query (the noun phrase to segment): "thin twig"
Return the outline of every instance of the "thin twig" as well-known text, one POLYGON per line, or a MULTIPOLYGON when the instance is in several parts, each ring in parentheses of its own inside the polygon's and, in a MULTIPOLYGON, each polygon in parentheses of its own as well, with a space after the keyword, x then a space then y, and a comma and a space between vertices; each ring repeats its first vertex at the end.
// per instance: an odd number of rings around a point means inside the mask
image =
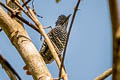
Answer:
MULTIPOLYGON (((40 33, 39 29, 36 27, 34 25, 23 18, 17 15, 15 16, 17 17, 25 23, 30 26, 38 32, 40 33)), ((33 17, 29 14, 28 15, 28 11, 27 13, 24 8, 15 0, 14 3, 22 10, 23 10, 24 13, 31 19, 33 20, 31 21, 34 21, 33 17)), ((26 3, 28 2, 24 3, 24 4, 28 5, 26 3)), ((30 0, 27 1, 29 2, 30 0)))
POLYGON ((14 3, 18 6, 17 10, 23 10, 24 13, 27 13, 23 7, 15 0, 13 3, 14 3))
POLYGON ((21 80, 21 78, 15 70, 5 58, 0 54, 0 63, 10 78, 16 80, 16 76, 19 80, 21 80))
POLYGON ((32 6, 34 10, 34 0, 32 2, 32 6))
POLYGON ((59 75, 59 79, 61 76, 62 71, 61 73, 62 69, 62 68, 64 64, 65 55, 68 42, 70 34, 72 27, 75 17, 77 11, 81 0, 78 0, 78 1, 74 9, 74 13, 73 14, 72 19, 68 33, 66 42, 65 47, 63 54, 63 58, 61 62, 61 65, 59 75))
POLYGON ((29 22, 25 19, 22 17, 18 15, 16 15, 17 18, 26 24, 30 27, 37 31, 39 33, 40 33, 39 29, 34 25, 33 24, 29 22))
POLYGON ((43 18, 43 17, 36 13, 34 5, 34 0, 32 2, 32 6, 33 10, 32 10, 37 17, 43 18))
MULTIPOLYGON (((26 10, 22 7, 24 6, 22 6, 15 0, 16 1, 12 1, 20 8, 16 9, 16 11, 20 10, 24 10, 22 11, 34 22, 33 16, 30 15, 30 12, 24 11, 26 10)), ((21 1, 23 1, 23 5, 26 6, 27 9, 30 8, 26 3, 24 0, 21 1), (27 5, 24 5, 25 4, 27 5)), ((28 1, 29 3, 29 0, 28 1)))
MULTIPOLYGON (((14 1, 14 2, 19 7, 19 9, 23 10, 23 11, 34 22, 34 17, 30 14, 30 12, 29 13, 27 11, 25 11, 25 9, 17 1, 14 1)), ((27 6, 28 9, 30 8, 27 4, 25 6, 27 6)), ((23 4, 25 4, 24 2, 23 4)), ((16 10, 17 11, 18 9, 16 10)), ((29 10, 28 10, 29 11, 29 10)), ((38 30, 37 30, 38 31, 38 30)))
POLYGON ((37 27, 31 23, 29 22, 25 19, 17 14, 16 13, 14 10, 5 5, 1 2, 0 1, 0 5, 1 5, 5 8, 15 16, 20 20, 26 24, 30 27, 34 29, 35 30, 40 33, 37 27))
POLYGON ((2 6, 10 12, 14 14, 15 14, 13 9, 12 9, 9 7, 5 5, 0 1, 0 5, 2 6))
POLYGON ((103 73, 94 79, 95 80, 104 80, 105 79, 112 74, 112 68, 110 68, 103 73))
POLYGON ((27 0, 24 4, 23 2, 22 8, 23 7, 28 4, 31 0, 27 0))

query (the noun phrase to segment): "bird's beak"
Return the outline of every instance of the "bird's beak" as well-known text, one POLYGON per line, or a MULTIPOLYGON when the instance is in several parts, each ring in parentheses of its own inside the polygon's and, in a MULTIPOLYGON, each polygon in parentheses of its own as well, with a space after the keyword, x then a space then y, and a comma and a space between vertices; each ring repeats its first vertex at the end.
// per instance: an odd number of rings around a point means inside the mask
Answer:
POLYGON ((72 14, 70 14, 66 17, 69 19, 72 14))
POLYGON ((69 14, 66 19, 65 22, 67 22, 72 14, 69 14))
POLYGON ((66 18, 63 25, 65 24, 67 26, 64 28, 67 28, 68 22, 71 15, 70 13, 66 18))
POLYGON ((67 23, 71 15, 70 13, 66 18, 64 22, 65 23, 67 23))

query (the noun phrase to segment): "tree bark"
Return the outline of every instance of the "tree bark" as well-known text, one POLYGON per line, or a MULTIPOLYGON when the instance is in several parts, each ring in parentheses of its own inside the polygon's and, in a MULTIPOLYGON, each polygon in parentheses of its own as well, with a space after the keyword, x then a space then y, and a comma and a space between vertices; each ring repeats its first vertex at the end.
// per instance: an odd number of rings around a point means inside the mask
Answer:
POLYGON ((113 40, 113 75, 112 80, 120 80, 120 28, 119 24, 118 9, 118 5, 117 7, 118 3, 117 5, 117 0, 109 0, 110 11, 112 26, 113 40))
POLYGON ((51 80, 52 78, 51 74, 50 73, 47 68, 45 63, 41 56, 33 44, 30 38, 25 30, 22 25, 21 25, 14 19, 12 19, 0 6, 0 25, 1 27, 4 31, 10 40, 11 42, 15 47, 18 51, 22 57, 32 75, 35 80, 44 80, 48 79, 46 80, 51 80))

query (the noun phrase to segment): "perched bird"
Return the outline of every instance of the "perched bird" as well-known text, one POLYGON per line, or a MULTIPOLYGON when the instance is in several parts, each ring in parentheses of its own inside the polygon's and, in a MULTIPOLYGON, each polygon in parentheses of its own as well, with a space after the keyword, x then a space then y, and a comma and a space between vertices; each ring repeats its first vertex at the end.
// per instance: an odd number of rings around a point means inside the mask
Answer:
MULTIPOLYGON (((48 33, 49 34, 47 34, 51 41, 59 57, 61 57, 61 54, 64 49, 67 37, 67 27, 69 18, 71 14, 66 17, 65 15, 61 15, 59 16, 57 21, 56 22, 55 28, 51 29, 48 33)), ((46 42, 45 43, 45 39, 40 50, 40 54, 41 54, 46 64, 49 64, 54 61, 54 59, 48 46, 46 42)))

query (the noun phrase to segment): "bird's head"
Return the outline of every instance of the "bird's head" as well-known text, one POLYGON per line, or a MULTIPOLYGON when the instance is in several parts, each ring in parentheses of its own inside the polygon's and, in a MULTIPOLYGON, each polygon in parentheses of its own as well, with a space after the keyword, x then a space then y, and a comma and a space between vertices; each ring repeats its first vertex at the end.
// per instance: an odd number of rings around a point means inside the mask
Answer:
POLYGON ((61 26, 65 27, 63 26, 67 27, 69 19, 71 15, 71 14, 67 16, 63 15, 61 15, 59 16, 57 22, 56 20, 56 25, 54 26, 61 26))

